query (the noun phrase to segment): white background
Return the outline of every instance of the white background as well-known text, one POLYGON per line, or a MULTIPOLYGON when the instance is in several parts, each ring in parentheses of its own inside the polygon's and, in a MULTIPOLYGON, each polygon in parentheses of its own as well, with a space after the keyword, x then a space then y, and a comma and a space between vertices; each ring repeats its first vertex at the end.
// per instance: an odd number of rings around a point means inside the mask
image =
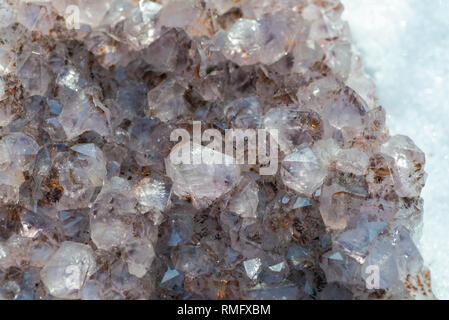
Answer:
POLYGON ((389 127, 392 134, 404 134, 410 136, 426 154, 426 170, 429 174, 426 186, 423 191, 424 204, 424 232, 420 245, 425 261, 432 273, 432 288, 439 299, 449 299, 449 166, 449 0, 342 0, 345 7, 343 18, 349 22, 356 47, 361 52, 366 70, 375 79, 380 104, 387 110, 389 127))

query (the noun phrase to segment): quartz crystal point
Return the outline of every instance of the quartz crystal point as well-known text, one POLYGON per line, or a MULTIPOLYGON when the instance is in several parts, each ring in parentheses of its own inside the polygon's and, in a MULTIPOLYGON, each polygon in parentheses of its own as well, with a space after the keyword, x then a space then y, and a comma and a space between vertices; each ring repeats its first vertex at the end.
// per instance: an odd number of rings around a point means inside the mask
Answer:
POLYGON ((294 45, 296 38, 301 36, 301 32, 303 29, 303 22, 300 16, 290 11, 281 11, 273 14, 268 14, 259 19, 240 19, 224 34, 217 34, 217 47, 221 49, 226 58, 240 65, 251 65, 259 62, 267 65, 275 63, 288 53, 294 45))
POLYGON ((130 14, 129 18, 126 19, 124 23, 124 31, 126 35, 126 39, 132 49, 138 51, 147 47, 159 37, 160 30, 156 23, 156 20, 162 8, 160 4, 150 1, 140 1, 138 5, 130 14))
POLYGON ((257 209, 259 201, 258 195, 259 191, 259 188, 256 182, 252 179, 247 177, 242 177, 240 184, 236 187, 235 192, 228 205, 228 210, 233 213, 245 218, 257 218, 257 209))
POLYGON ((173 182, 173 192, 178 196, 190 199, 196 208, 200 208, 209 206, 214 201, 233 189, 238 182, 240 177, 240 171, 239 167, 231 157, 206 147, 193 143, 190 149, 190 141, 185 144, 176 145, 171 152, 171 155, 184 152, 187 149, 192 158, 199 157, 201 159, 204 154, 213 159, 221 157, 222 164, 216 164, 200 163, 202 164, 177 163, 171 156, 166 159, 166 164, 167 176, 171 178, 173 182))
POLYGON ((61 210, 85 208, 87 207, 96 188, 102 186, 106 173, 105 159, 102 151, 95 144, 80 144, 72 147, 70 151, 66 152, 62 152, 56 155, 54 161, 54 168, 58 171, 59 185, 62 191, 58 203, 58 209, 61 210))
POLYGON ((309 147, 302 147, 285 157, 281 165, 281 176, 283 181, 286 186, 291 188, 298 193, 310 197, 322 184, 327 174, 327 170, 322 165, 319 159, 309 147))
POLYGON ((156 179, 144 178, 137 184, 134 190, 137 200, 145 209, 144 211, 147 212, 151 210, 157 212, 163 212, 170 205, 171 189, 171 184, 166 183, 162 181, 156 179))
POLYGON ((426 179, 424 154, 407 136, 389 136, 385 110, 378 104, 373 81, 364 73, 361 58, 352 49, 350 29, 341 18, 343 7, 339 0, 104 0, 0 1, 0 299, 433 299, 430 274, 417 247, 422 228, 423 202, 420 195, 426 179), (256 143, 246 135, 253 130, 258 134, 256 143), (269 175, 263 174, 268 164, 276 170, 269 175), (225 139, 230 128, 235 133, 233 139, 225 139))
POLYGON ((401 197, 406 197, 411 198, 419 196, 425 180, 426 175, 423 171, 422 164, 425 160, 424 154, 413 142, 409 137, 397 135, 390 138, 381 148, 380 152, 394 159, 393 170, 393 177, 394 177, 396 193, 401 197))
POLYGON ((0 198, 4 202, 15 202, 19 197, 19 189, 22 183, 25 181, 24 172, 30 169, 33 161, 38 152, 39 148, 38 144, 30 137, 22 133, 15 133, 5 136, 0 142, 0 198))
POLYGON ((148 93, 149 115, 156 117, 165 122, 176 120, 180 116, 187 114, 189 112, 187 104, 184 98, 185 88, 174 81, 168 81, 164 82, 148 93))

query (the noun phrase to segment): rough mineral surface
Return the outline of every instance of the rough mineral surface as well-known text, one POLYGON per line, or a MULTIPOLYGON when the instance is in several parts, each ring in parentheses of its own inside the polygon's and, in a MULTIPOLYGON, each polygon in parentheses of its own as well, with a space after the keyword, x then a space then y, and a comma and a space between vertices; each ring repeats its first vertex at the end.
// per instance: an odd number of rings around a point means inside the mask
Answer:
MULTIPOLYGON (((432 298, 430 275, 416 246, 422 225, 422 201, 419 196, 426 179, 424 153, 406 136, 390 136, 385 125, 385 111, 377 102, 373 83, 363 72, 360 57, 353 52, 348 26, 340 17, 344 7, 336 0, 164 0, 160 1, 110 0, 30 1, 0 0, 0 299, 411 299, 432 298), (231 128, 276 130, 278 151, 278 172, 263 176, 261 163, 226 163, 232 155, 210 149, 205 141, 188 143, 191 158, 206 153, 225 162, 178 163, 173 156, 186 146, 170 138, 173 130, 181 128, 192 134, 194 121, 222 133, 231 128)), ((246 153, 254 146, 248 141, 246 153)))

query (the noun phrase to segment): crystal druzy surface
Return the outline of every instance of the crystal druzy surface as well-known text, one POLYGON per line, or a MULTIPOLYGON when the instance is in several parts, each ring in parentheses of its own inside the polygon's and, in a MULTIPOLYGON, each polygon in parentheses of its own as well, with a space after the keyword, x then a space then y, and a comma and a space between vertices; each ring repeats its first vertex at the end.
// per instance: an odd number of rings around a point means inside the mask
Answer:
MULTIPOLYGON (((338 0, 174 0, 150 1, 102 0, 38 1, 0 0, 0 298, 7 299, 409 299, 432 298, 430 275, 417 248, 422 224, 422 201, 420 194, 426 178, 424 153, 407 136, 390 136, 385 125, 385 111, 377 102, 374 85, 363 72, 360 58, 352 49, 349 27, 341 18, 343 7, 338 0), (278 172, 263 176, 261 164, 178 164, 170 157, 184 147, 169 137, 179 127, 191 131, 193 121, 222 132, 229 128, 277 130, 278 172)), ((208 148, 200 143, 189 144, 192 157, 208 148)), ((214 150, 214 156, 230 157, 214 150)), ((245 152, 253 147, 248 141, 245 152)))

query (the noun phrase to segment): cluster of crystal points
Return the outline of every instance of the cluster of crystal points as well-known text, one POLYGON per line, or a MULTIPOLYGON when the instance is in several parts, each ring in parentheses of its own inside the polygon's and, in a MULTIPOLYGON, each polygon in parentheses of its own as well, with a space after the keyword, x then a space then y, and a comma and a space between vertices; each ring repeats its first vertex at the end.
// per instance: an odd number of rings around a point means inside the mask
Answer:
MULTIPOLYGON (((395 299, 432 298, 430 275, 415 244, 419 238, 422 221, 421 190, 425 182, 424 155, 407 136, 388 136, 384 109, 377 104, 373 82, 364 75, 359 56, 353 52, 347 24, 340 19, 343 8, 338 0, 68 0, 48 1, 0 0, 0 299, 395 299), (258 175, 259 165, 239 165, 222 168, 204 164, 179 167, 168 156, 177 149, 169 134, 177 127, 191 129, 192 121, 201 121, 205 128, 279 129, 279 170, 275 176, 258 175), (79 29, 67 28, 67 7, 79 8, 79 29), (379 270, 379 288, 367 288, 373 265, 379 270)), ((206 148, 195 144, 192 152, 206 148)))

